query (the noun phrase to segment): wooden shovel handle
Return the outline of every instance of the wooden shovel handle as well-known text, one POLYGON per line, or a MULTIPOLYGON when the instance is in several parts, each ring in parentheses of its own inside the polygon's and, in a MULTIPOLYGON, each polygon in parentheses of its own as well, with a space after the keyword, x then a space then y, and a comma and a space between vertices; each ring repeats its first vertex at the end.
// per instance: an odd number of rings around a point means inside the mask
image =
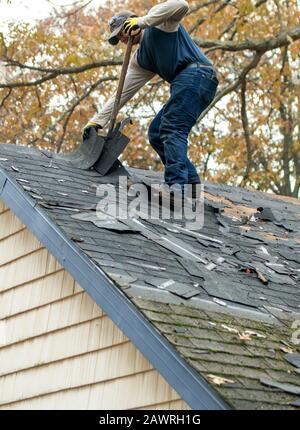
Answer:
POLYGON ((120 102, 124 85, 125 78, 127 73, 130 57, 132 49, 134 36, 130 36, 127 45, 127 47, 123 63, 120 77, 115 100, 111 118, 110 123, 108 135, 109 134, 113 131, 115 125, 117 114, 119 110, 120 102))

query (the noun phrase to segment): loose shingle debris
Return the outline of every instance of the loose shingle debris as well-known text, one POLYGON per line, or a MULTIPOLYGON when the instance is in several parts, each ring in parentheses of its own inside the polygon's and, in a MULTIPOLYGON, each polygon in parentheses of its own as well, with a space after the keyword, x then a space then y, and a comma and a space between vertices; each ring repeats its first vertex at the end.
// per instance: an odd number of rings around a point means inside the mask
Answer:
POLYGON ((75 242, 79 243, 83 243, 84 241, 85 240, 81 237, 73 235, 70 239, 75 242))
POLYGON ((237 329, 232 327, 230 327, 224 324, 222 324, 221 327, 228 332, 236 334, 239 339, 243 341, 251 341, 252 337, 262 338, 266 338, 266 336, 251 330, 246 330, 241 332, 237 329))
POLYGON ((197 237, 198 242, 203 246, 207 248, 213 247, 214 248, 221 248, 222 246, 222 244, 215 242, 210 241, 198 238, 197 237))
POLYGON ((202 280, 204 280, 203 273, 203 266, 198 264, 195 262, 191 260, 178 257, 177 256, 177 260, 181 265, 189 274, 202 280))
MULTIPOLYGON (((72 207, 71 208, 69 202, 67 207, 67 204, 63 204, 56 202, 49 202, 49 200, 46 204, 46 202, 42 202, 38 205, 47 209, 51 209, 52 210, 57 209, 69 211, 76 212, 80 212, 80 210, 76 208, 72 207)), ((84 209, 83 207, 82 209, 84 209)), ((88 209, 87 207, 86 209, 88 209)))
POLYGON ((224 204, 216 201, 210 200, 206 199, 208 200, 205 200, 205 208, 211 210, 212 212, 219 213, 223 212, 226 207, 224 204))
POLYGON ((20 170, 16 167, 12 165, 11 164, 11 169, 16 172, 20 172, 20 170))
POLYGON ((300 264, 300 253, 294 250, 293 251, 293 252, 286 250, 282 249, 278 249, 278 253, 284 258, 289 261, 292 261, 296 263, 300 264))
POLYGON ((127 263, 141 267, 143 267, 149 269, 160 271, 166 271, 166 268, 161 266, 156 266, 148 264, 142 263, 140 261, 128 260, 127 259, 127 263))
POLYGON ((275 388, 277 388, 282 391, 293 394, 298 395, 300 395, 300 386, 286 383, 282 383, 271 379, 266 377, 262 377, 261 379, 260 377, 260 382, 265 385, 275 388))
POLYGON ((257 268, 256 270, 257 276, 260 281, 265 285, 267 285, 269 281, 265 277, 257 268))
POLYGON ((181 327, 177 327, 172 330, 176 333, 181 334, 185 334, 187 332, 187 328, 181 327))
POLYGON ((227 307, 227 303, 219 299, 215 298, 213 298, 213 302, 222 306, 227 307))
POLYGON ((260 242, 267 243, 267 240, 263 237, 255 232, 250 230, 244 230, 246 231, 241 231, 241 235, 247 238, 249 238, 260 242))
POLYGON ((269 208, 268 207, 266 208, 259 207, 258 209, 257 207, 257 214, 255 214, 256 218, 266 221, 277 221, 277 220, 272 210, 269 208))
POLYGON ((71 218, 76 219, 83 221, 86 221, 91 222, 96 226, 100 228, 117 231, 122 232, 133 232, 137 231, 135 230, 131 227, 129 227, 125 224, 111 217, 103 220, 99 218, 96 212, 83 212, 85 213, 80 213, 75 215, 71 215, 71 218))
POLYGON ((203 262, 204 260, 198 255, 194 252, 192 247, 184 242, 180 240, 169 234, 158 234, 148 228, 140 221, 136 219, 127 219, 122 221, 130 227, 138 231, 145 237, 151 240, 165 248, 169 250, 182 257, 196 261, 203 262))
POLYGON ((295 232, 297 231, 293 226, 292 224, 286 221, 282 221, 278 222, 274 222, 274 224, 285 229, 288 232, 295 232))
POLYGON ((291 364, 299 369, 300 369, 300 354, 298 353, 288 353, 284 355, 284 358, 291 364))
POLYGON ((43 200, 43 197, 40 196, 36 194, 32 193, 29 194, 31 194, 31 198, 32 197, 36 200, 43 200))
POLYGON ((108 272, 110 277, 111 278, 118 283, 118 285, 125 287, 130 287, 130 285, 136 281, 137 281, 138 278, 128 275, 124 275, 112 272, 108 272))
POLYGON ((241 268, 241 272, 242 271, 248 274, 255 273, 260 281, 265 285, 268 285, 269 281, 268 280, 264 275, 255 265, 248 263, 241 268))
POLYGON ((221 327, 226 330, 230 332, 230 333, 234 333, 239 334, 239 331, 236 329, 228 326, 224 324, 221 324, 221 327))
POLYGON ((196 231, 190 230, 179 225, 175 224, 170 225, 170 223, 166 221, 159 219, 149 219, 148 221, 153 224, 162 226, 168 229, 172 226, 172 230, 176 231, 178 233, 182 233, 189 236, 194 237, 200 240, 205 240, 209 242, 213 242, 215 244, 222 245, 223 243, 224 242, 219 239, 217 239, 200 233, 196 231))
POLYGON ((168 291, 176 295, 185 299, 188 299, 195 296, 199 294, 199 289, 193 287, 189 285, 178 282, 171 279, 167 280, 162 281, 164 282, 158 281, 156 278, 146 279, 146 283, 148 283, 162 290, 168 291))
POLYGON ((267 249, 263 246, 260 246, 255 249, 255 251, 256 255, 260 258, 269 262, 276 263, 276 262, 278 259, 278 257, 276 256, 272 256, 267 249))
POLYGON ((205 268, 210 271, 211 271, 217 267, 217 265, 213 263, 210 263, 206 265, 205 268))
POLYGON ((31 183, 29 181, 21 178, 16 178, 16 181, 27 184, 31 183))
POLYGON ((210 327, 216 327, 217 325, 217 324, 211 321, 209 321, 208 324, 210 327))
POLYGON ((280 350, 284 352, 284 353, 291 354, 295 351, 289 346, 287 345, 285 346, 280 346, 280 350))
POLYGON ((266 262, 265 265, 274 271, 279 274, 284 274, 288 275, 291 273, 291 269, 283 265, 284 264, 274 263, 266 262))
POLYGON ((249 334, 245 333, 239 333, 238 336, 241 341, 251 341, 251 336, 249 334))
POLYGON ((57 170, 61 169, 57 166, 53 165, 53 160, 51 159, 49 164, 45 165, 46 164, 42 164, 42 167, 48 168, 52 168, 57 170))
POLYGON ((244 334, 251 336, 249 337, 255 337, 265 339, 266 337, 266 336, 260 333, 256 332, 252 330, 246 330, 245 329, 244 334))

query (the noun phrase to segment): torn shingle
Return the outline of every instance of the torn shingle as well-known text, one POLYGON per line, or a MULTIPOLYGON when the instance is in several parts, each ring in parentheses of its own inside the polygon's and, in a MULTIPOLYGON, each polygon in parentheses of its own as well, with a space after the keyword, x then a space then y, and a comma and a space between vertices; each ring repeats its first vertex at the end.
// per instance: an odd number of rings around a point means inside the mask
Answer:
POLYGON ((203 265, 188 259, 177 257, 177 259, 185 270, 191 275, 202 279, 203 280, 204 280, 203 273, 203 265))
POLYGON ((185 284, 172 280, 172 279, 161 281, 160 280, 155 278, 150 278, 152 279, 147 279, 146 282, 162 290, 171 292, 172 293, 176 295, 185 299, 188 299, 198 295, 199 293, 199 289, 194 287, 190 285, 185 284))
POLYGON ((32 193, 30 193, 31 197, 32 197, 36 200, 43 200, 43 197, 40 196, 36 194, 32 193))
POLYGON ((210 263, 206 265, 205 268, 210 271, 211 271, 217 267, 217 265, 213 263, 210 263))
POLYGON ((156 266, 148 264, 143 263, 140 261, 127 260, 128 263, 132 265, 137 265, 137 266, 158 271, 164 271, 167 269, 164 267, 160 266, 156 266))
POLYGON ((27 184, 31 183, 29 181, 21 178, 16 178, 16 181, 19 182, 27 184))
POLYGON ((269 208, 268 207, 264 208, 259 207, 257 210, 258 211, 255 215, 256 218, 267 221, 276 221, 275 215, 274 215, 273 211, 269 208))
POLYGON ((281 383, 279 382, 266 377, 262 378, 260 378, 260 382, 265 385, 275 388, 277 388, 282 391, 293 394, 298 395, 300 395, 300 386, 295 385, 286 383, 281 383))
POLYGON ((300 354, 298 353, 288 353, 284 355, 284 358, 291 364, 299 369, 300 369, 300 354))
POLYGON ((226 302, 223 301, 219 299, 215 298, 213 298, 213 302, 222 306, 225 307, 227 306, 226 302))
POLYGON ((276 273, 281 274, 285 274, 289 275, 291 272, 291 270, 283 265, 284 264, 275 263, 265 262, 265 265, 276 272, 276 273))
POLYGON ((285 229, 285 230, 289 232, 293 232, 297 231, 292 225, 291 223, 284 221, 280 221, 282 222, 274 222, 274 224, 285 229))
POLYGON ((247 230, 245 231, 240 231, 241 235, 246 237, 257 241, 266 243, 267 241, 260 235, 253 231, 249 230, 247 232, 247 230))

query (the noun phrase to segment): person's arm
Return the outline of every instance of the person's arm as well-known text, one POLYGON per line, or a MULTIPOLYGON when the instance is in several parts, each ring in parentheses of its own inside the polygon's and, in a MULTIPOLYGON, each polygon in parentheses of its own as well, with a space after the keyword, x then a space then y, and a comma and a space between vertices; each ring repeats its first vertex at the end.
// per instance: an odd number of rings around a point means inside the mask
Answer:
POLYGON ((155 6, 150 9, 147 15, 138 18, 137 21, 139 27, 142 28, 157 26, 166 21, 172 21, 176 23, 180 22, 189 10, 189 6, 186 0, 169 0, 155 6))
MULTIPOLYGON (((120 109, 142 88, 145 84, 155 76, 155 73, 144 69, 139 66, 136 59, 136 51, 130 62, 126 76, 122 93, 120 104, 120 109)), ((114 103, 115 101, 116 91, 109 99, 105 104, 101 112, 96 115, 89 121, 100 125, 103 129, 110 119, 114 103)))

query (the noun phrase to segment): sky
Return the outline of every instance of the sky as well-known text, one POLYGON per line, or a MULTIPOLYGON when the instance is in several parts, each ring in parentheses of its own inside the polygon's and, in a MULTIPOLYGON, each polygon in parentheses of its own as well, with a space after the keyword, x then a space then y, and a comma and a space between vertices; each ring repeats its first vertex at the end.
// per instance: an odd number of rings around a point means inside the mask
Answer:
MULTIPOLYGON (((4 31, 7 27, 8 22, 14 22, 19 21, 32 23, 37 19, 41 19, 47 17, 51 11, 53 5, 57 6, 61 6, 70 5, 76 2, 72 0, 12 0, 9 2, 6 0, 0 0, 0 31, 4 31)), ((93 0, 89 6, 90 7, 97 7, 105 4, 106 0, 93 0)), ((83 3, 89 2, 87 0, 83 3)))

